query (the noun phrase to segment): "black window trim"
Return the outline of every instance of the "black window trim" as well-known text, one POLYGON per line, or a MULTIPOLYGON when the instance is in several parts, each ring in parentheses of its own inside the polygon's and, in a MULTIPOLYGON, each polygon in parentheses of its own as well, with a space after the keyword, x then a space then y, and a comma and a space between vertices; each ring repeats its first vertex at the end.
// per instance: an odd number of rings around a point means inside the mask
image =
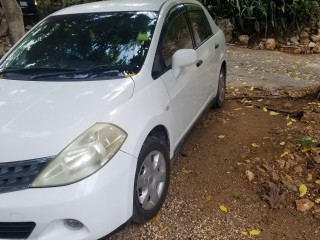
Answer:
MULTIPOLYGON (((186 6, 183 4, 178 4, 174 6, 168 11, 168 12, 165 18, 162 28, 157 46, 156 55, 159 50, 161 48, 160 45, 161 44, 164 37, 165 31, 167 29, 165 29, 170 18, 174 12, 179 10, 179 8, 183 10, 175 16, 175 18, 183 14, 185 16, 187 23, 190 35, 191 35, 193 47, 194 49, 194 45, 193 34, 190 28, 190 26, 187 14, 186 15, 187 10, 186 6)), ((160 77, 165 73, 171 69, 172 65, 166 67, 162 58, 161 54, 160 53, 161 60, 161 64, 163 64, 164 68, 163 70, 156 74, 153 73, 153 66, 152 68, 152 72, 151 74, 153 79, 156 80, 160 77)), ((156 59, 156 56, 154 58, 154 63, 156 59)))

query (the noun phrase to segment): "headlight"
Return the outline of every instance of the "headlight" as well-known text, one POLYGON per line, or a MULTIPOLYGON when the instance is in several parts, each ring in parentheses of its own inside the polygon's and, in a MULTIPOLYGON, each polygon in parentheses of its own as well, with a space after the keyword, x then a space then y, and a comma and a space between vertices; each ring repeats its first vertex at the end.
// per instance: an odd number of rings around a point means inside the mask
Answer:
POLYGON ((82 180, 95 172, 105 165, 118 151, 128 135, 123 130, 112 124, 101 123, 97 123, 82 134, 62 151, 55 158, 38 176, 31 185, 33 187, 44 187, 66 185, 82 180))

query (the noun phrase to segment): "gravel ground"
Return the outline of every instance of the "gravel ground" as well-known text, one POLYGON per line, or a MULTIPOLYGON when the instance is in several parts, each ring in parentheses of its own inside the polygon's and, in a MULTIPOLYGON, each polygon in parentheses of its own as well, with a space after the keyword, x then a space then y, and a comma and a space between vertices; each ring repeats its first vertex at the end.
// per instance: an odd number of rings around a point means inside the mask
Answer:
MULTIPOLYGON (((300 90, 304 92, 313 85, 320 83, 320 55, 289 55, 284 53, 267 51, 257 51, 229 46, 228 51, 228 100, 223 109, 210 110, 194 129, 172 167, 171 182, 167 199, 159 214, 151 221, 143 225, 130 225, 108 239, 111 240, 128 239, 261 239, 266 240, 291 239, 312 240, 320 239, 320 208, 316 205, 313 210, 304 214, 297 211, 294 201, 299 198, 299 193, 283 189, 287 194, 286 200, 280 205, 280 209, 275 209, 271 211, 269 205, 261 199, 260 191, 266 182, 275 177, 260 167, 267 164, 282 177, 289 177, 301 182, 313 175, 315 179, 320 176, 319 168, 308 168, 305 163, 299 163, 303 172, 295 172, 294 168, 290 166, 286 169, 280 169, 277 164, 279 157, 285 149, 296 151, 296 155, 303 154, 297 148, 298 136, 307 133, 319 137, 319 124, 312 124, 308 122, 293 121, 289 124, 290 119, 285 115, 272 116, 256 107, 245 107, 239 98, 243 91, 247 97, 249 92, 255 104, 262 104, 278 108, 285 106, 290 106, 291 110, 309 109, 312 104, 314 110, 320 111, 320 101, 311 102, 305 99, 282 98, 283 90, 300 90), (244 173, 248 168, 254 173, 255 179, 250 183, 244 173), (252 229, 261 231, 258 236, 246 236, 252 229), (228 208, 228 212, 224 212, 219 209, 222 205, 228 208), (257 144, 259 148, 252 148, 253 143, 257 144), (285 146, 279 145, 280 142, 286 142, 285 146)), ((320 195, 319 188, 309 181, 309 192, 307 197, 313 200, 320 195)), ((296 161, 289 153, 285 161, 292 162, 296 161)))
POLYGON ((247 86, 273 90, 281 88, 288 88, 292 89, 309 87, 314 84, 320 83, 320 54, 308 55, 298 54, 300 55, 294 55, 275 51, 259 50, 254 50, 230 46, 228 48, 228 86, 235 87, 247 86))

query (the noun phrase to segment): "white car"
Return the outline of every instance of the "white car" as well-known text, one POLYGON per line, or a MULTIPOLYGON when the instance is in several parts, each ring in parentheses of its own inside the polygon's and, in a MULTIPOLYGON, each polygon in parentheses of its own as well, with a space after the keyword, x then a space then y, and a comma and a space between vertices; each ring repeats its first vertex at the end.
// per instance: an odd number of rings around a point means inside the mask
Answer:
POLYGON ((223 33, 216 25, 205 8, 196 0, 110 0, 70 7, 56 12, 39 23, 4 56, 0 64, 0 239, 75 240, 86 240, 104 237, 131 220, 137 223, 148 221, 159 211, 165 199, 169 184, 170 162, 185 136, 206 108, 214 104, 220 108, 224 103, 226 72, 226 46, 223 33))

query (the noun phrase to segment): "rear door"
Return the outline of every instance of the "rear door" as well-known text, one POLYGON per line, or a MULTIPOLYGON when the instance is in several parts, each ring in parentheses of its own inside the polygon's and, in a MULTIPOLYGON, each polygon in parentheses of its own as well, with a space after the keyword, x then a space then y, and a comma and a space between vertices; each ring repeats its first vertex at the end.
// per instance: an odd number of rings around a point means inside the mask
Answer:
POLYGON ((186 6, 188 10, 188 17, 193 34, 194 46, 198 56, 198 62, 199 78, 201 78, 203 82, 200 90, 204 96, 206 96, 205 102, 208 103, 212 98, 213 94, 217 91, 217 87, 219 76, 220 67, 218 49, 219 51, 220 46, 219 42, 216 36, 214 35, 206 16, 204 12, 200 6, 193 4, 187 4, 186 6))

